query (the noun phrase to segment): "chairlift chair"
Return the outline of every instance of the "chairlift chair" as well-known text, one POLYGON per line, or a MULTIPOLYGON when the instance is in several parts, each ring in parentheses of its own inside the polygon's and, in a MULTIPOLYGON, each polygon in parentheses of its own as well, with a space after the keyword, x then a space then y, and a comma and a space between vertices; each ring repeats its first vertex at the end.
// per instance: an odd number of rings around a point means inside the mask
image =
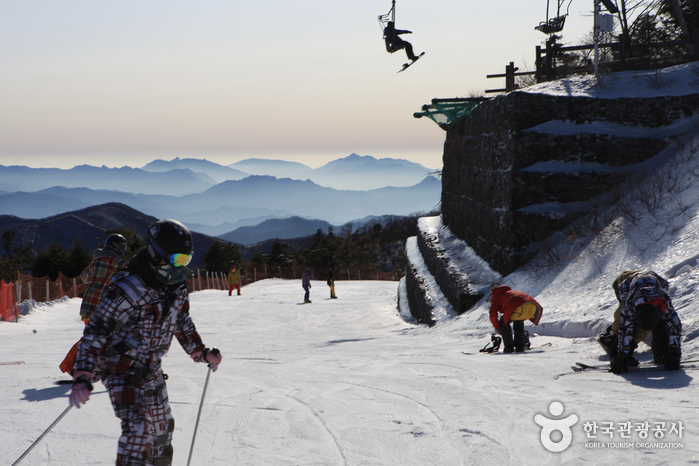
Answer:
MULTIPOLYGON (((389 22, 393 22, 395 27, 395 5, 396 1, 392 0, 392 6, 390 10, 386 14, 378 16, 378 21, 381 28, 382 35, 389 22)), ((387 41, 386 44, 386 48, 387 52, 391 53, 391 54, 401 49, 397 49, 392 46, 392 44, 387 41)))
POLYGON ((549 12, 550 0, 547 0, 546 19, 548 20, 540 22, 538 26, 534 28, 548 35, 562 31, 564 26, 565 20, 568 15, 570 4, 573 0, 568 0, 568 6, 565 14, 561 14, 561 8, 565 0, 557 0, 557 16, 552 18, 549 17, 549 12))

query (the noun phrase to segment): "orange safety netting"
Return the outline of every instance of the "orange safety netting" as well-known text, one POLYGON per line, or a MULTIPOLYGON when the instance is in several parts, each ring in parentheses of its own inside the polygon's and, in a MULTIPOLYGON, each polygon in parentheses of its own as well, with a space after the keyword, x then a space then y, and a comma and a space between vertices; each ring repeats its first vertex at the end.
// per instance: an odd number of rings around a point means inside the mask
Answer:
POLYGON ((19 313, 19 311, 13 285, 12 283, 6 284, 4 280, 0 280, 0 315, 4 321, 16 321, 19 313))

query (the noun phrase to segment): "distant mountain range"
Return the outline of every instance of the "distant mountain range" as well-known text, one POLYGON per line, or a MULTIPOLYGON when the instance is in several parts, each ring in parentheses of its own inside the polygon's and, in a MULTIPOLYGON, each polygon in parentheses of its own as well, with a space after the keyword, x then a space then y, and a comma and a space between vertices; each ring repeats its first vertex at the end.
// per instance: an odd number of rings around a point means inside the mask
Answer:
POLYGON ((120 203, 154 218, 172 218, 182 221, 196 231, 213 236, 236 233, 230 237, 241 243, 250 244, 275 236, 288 238, 305 233, 313 222, 324 222, 325 228, 370 216, 403 215, 432 210, 438 205, 441 195, 441 182, 426 174, 430 171, 421 165, 398 159, 381 159, 353 154, 315 169, 299 163, 279 160, 249 159, 226 166, 199 159, 156 160, 140 168, 112 168, 83 165, 68 169, 0 166, 0 215, 9 215, 24 219, 44 219, 102 204, 120 203), (271 220, 297 217, 296 226, 288 222, 282 228, 271 220), (270 220, 258 229, 248 228, 270 220), (365 186, 378 186, 370 190, 365 186))
POLYGON ((185 193, 201 192, 216 184, 215 180, 203 173, 198 173, 188 169, 173 169, 166 172, 147 171, 142 169, 127 167, 118 168, 98 167, 83 165, 69 169, 47 168, 31 168, 23 166, 0 166, 0 190, 8 192, 16 192, 20 191, 33 192, 52 187, 85 188, 147 194, 181 195, 185 193))
POLYGON ((406 215, 417 212, 433 210, 438 204, 441 194, 441 182, 429 176, 415 186, 396 188, 390 187, 367 191, 338 190, 322 187, 310 181, 279 179, 269 176, 251 176, 240 180, 223 182, 201 193, 182 196, 137 194, 81 188, 55 187, 31 193, 22 192, 0 195, 0 215, 12 215, 23 218, 43 218, 74 210, 111 202, 118 202, 157 218, 173 218, 189 224, 216 226, 218 231, 208 234, 221 234, 234 229, 236 223, 248 218, 297 216, 323 220, 335 224, 340 224, 370 215, 406 215), (229 230, 226 224, 232 224, 229 230))
POLYGON ((322 186, 343 190, 361 190, 376 189, 389 186, 405 187, 417 184, 432 171, 422 165, 404 160, 386 158, 382 159, 352 154, 345 158, 336 160, 316 169, 300 163, 279 160, 257 159, 248 159, 226 166, 201 159, 191 159, 154 160, 141 168, 122 167, 115 168, 80 165, 70 169, 48 168, 33 168, 22 166, 0 166, 0 192, 34 192, 53 187, 101 189, 140 194, 182 195, 200 193, 224 181, 239 180, 251 175, 258 175, 301 180, 310 180, 322 186))

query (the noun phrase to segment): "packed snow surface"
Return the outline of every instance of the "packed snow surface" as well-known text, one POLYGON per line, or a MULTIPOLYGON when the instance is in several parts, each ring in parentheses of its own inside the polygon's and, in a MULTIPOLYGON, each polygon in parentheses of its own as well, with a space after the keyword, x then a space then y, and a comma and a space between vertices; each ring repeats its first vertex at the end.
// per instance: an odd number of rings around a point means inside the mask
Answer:
MULTIPOLYGON (((610 315, 614 298, 603 279, 581 289, 578 282, 546 289, 551 277, 529 288, 545 306, 552 323, 546 335, 532 337, 533 347, 551 343, 544 351, 525 354, 464 355, 462 351, 475 352, 489 342, 489 329, 483 323, 483 306, 468 316, 443 320, 433 329, 406 321, 396 310, 397 282, 337 281, 338 300, 332 300, 323 281, 312 281, 311 304, 301 304, 303 292, 299 281, 266 280, 244 287, 242 296, 229 297, 224 291, 193 292, 191 313, 206 344, 220 348, 224 358, 219 370, 211 375, 193 454, 193 465, 439 465, 640 464, 687 464, 699 458, 699 429, 694 372, 656 372, 618 376, 608 373, 572 373, 570 366, 577 361, 599 363, 601 350, 589 335, 565 339, 567 320, 583 325, 585 314, 610 315), (665 438, 654 442, 674 447, 592 448, 582 423, 647 423, 666 422, 665 438), (554 454, 541 446, 541 427, 533 421, 537 414, 552 418, 548 406, 557 400, 565 406, 563 416, 578 415, 570 448, 554 454), (682 423, 682 437, 669 431, 671 423, 682 423)), ((38 305, 17 323, 1 322, 2 362, 24 362, 0 367, 0 375, 5 401, 0 409, 1 464, 12 464, 67 407, 69 386, 52 384, 63 377, 56 366, 80 334, 79 299, 65 299, 48 305, 38 305)), ((22 462, 28 465, 113 465, 120 428, 101 382, 84 408, 71 410, 22 462)), ((175 465, 186 464, 207 367, 192 362, 175 341, 164 365, 176 427, 174 437, 175 465)), ((622 442, 618 431, 610 438, 597 432, 597 443, 622 442)), ((681 286, 696 282, 697 272, 691 264, 681 286)), ((632 429, 630 442, 646 443, 632 429)), ((648 359, 647 349, 639 357, 648 359)))

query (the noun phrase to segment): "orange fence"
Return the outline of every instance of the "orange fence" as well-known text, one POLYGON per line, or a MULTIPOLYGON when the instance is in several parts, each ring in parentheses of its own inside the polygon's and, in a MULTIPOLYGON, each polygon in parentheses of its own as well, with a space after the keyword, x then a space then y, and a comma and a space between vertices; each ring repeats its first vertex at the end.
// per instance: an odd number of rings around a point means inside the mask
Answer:
MULTIPOLYGON (((3 321, 17 321, 19 310, 18 304, 26 300, 38 302, 52 301, 63 297, 76 298, 82 298, 88 285, 83 283, 80 278, 69 278, 60 273, 57 281, 51 281, 49 277, 35 277, 19 274, 17 281, 7 284, 0 279, 0 315, 3 321)), ((244 273, 241 273, 241 286, 268 278, 301 279, 303 272, 305 268, 297 266, 280 267, 254 263, 244 265, 244 273)), ((225 273, 201 272, 197 270, 186 281, 189 293, 205 290, 228 290, 227 278, 225 273)), ((396 272, 381 272, 374 268, 358 269, 352 270, 340 268, 335 268, 335 280, 399 280, 403 275, 396 272)), ((326 280, 328 269, 311 269, 311 280, 326 280)))
POLYGON ((14 288, 12 283, 6 284, 4 280, 0 280, 0 317, 5 321, 17 321, 19 312, 14 288))

